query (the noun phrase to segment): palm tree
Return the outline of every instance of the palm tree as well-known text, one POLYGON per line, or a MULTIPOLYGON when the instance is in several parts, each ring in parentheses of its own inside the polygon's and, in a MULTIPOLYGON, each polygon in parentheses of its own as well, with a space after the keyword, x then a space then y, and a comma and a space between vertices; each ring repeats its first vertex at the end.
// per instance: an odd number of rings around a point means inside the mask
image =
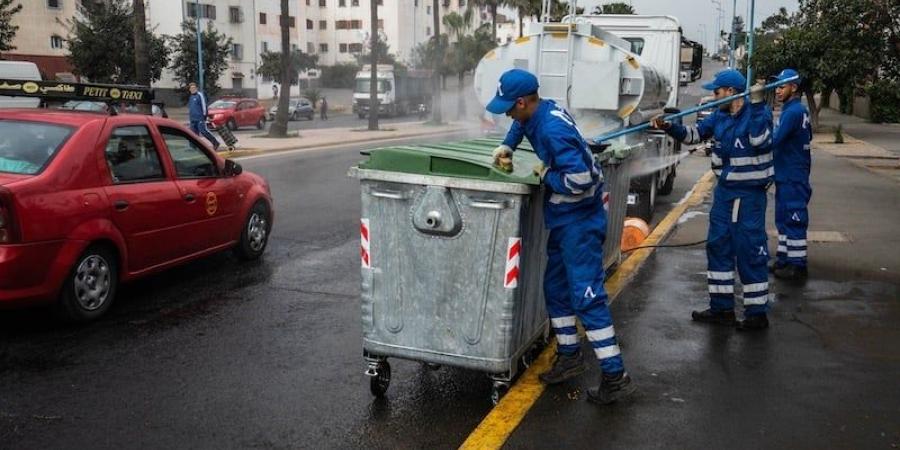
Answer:
POLYGON ((513 0, 472 0, 469 5, 469 7, 488 8, 491 16, 491 36, 495 43, 497 40, 497 11, 500 6, 509 6, 513 0))
POLYGON ((289 0, 281 0, 280 5, 281 13, 280 17, 281 39, 281 72, 280 76, 281 88, 279 95, 278 107, 275 120, 270 127, 269 134, 270 137, 287 137, 289 99, 292 84, 291 73, 291 58, 287 55, 291 55, 290 42, 289 19, 289 0))
MULTIPOLYGON (((442 105, 440 79, 440 57, 435 57, 433 62, 434 66, 433 81, 432 116, 432 122, 435 124, 442 124, 442 105)), ((441 41, 439 12, 439 0, 433 0, 433 23, 434 33, 432 37, 435 43, 436 55, 441 55, 443 52, 441 48, 441 41)))
POLYGON ((472 9, 468 8, 462 15, 452 12, 443 17, 442 21, 453 43, 453 49, 451 57, 453 68, 457 72, 458 78, 458 86, 460 91, 457 97, 457 119, 462 118, 465 112, 465 102, 463 94, 463 87, 465 74, 468 69, 466 61, 472 57, 467 53, 472 49, 468 42, 469 38, 466 34, 471 26, 473 13, 472 9))
POLYGON ((379 109, 377 72, 378 56, 378 31, 377 22, 378 24, 377 0, 370 0, 371 17, 370 56, 370 89, 368 127, 369 131, 376 131, 379 127, 378 121, 379 109))
POLYGON ((508 5, 509 6, 516 8, 518 14, 519 24, 519 30, 518 37, 523 37, 523 23, 525 18, 527 17, 531 18, 540 16, 542 12, 542 0, 511 0, 508 5))

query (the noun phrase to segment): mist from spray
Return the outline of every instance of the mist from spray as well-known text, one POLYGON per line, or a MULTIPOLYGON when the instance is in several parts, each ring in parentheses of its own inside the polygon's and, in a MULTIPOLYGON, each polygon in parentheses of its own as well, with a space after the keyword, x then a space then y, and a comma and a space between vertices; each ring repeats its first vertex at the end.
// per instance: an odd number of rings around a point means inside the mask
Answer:
POLYGON ((638 159, 631 162, 629 167, 632 178, 651 174, 676 164, 691 154, 688 152, 681 152, 674 155, 646 157, 638 159))

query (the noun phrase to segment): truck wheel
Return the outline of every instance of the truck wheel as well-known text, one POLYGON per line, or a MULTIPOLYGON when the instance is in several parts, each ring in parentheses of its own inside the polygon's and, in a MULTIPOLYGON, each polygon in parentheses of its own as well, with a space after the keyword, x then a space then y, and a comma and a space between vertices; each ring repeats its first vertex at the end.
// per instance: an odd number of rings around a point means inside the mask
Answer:
POLYGON ((238 244, 235 248, 235 253, 241 260, 254 260, 259 258, 263 253, 266 247, 271 229, 271 215, 268 207, 264 201, 261 200, 256 202, 251 209, 245 222, 242 228, 240 239, 238 244))
POLYGON ((674 186, 674 182, 677 174, 677 170, 674 166, 662 186, 659 190, 658 195, 668 195, 672 193, 674 186))
POLYGON ((107 311, 115 298, 118 282, 118 261, 115 254, 106 247, 99 245, 93 245, 84 251, 75 263, 63 286, 57 307, 57 315, 65 321, 74 322, 85 322, 97 319, 107 311))
POLYGON ((650 183, 639 183, 639 187, 635 204, 628 205, 626 215, 630 217, 636 217, 640 218, 649 224, 652 220, 655 209, 655 199, 656 201, 658 175, 654 173, 653 175, 644 178, 650 183))

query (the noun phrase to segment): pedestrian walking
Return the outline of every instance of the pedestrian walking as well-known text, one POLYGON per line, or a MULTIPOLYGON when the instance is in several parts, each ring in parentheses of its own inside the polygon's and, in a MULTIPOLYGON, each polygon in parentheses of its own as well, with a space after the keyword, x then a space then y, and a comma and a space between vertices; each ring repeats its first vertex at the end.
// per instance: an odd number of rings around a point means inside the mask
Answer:
POLYGON ((279 88, 278 85, 273 83, 272 88, 273 95, 273 99, 278 99, 279 88))
MULTIPOLYGON (((807 231, 809 222, 808 207, 812 192, 809 180, 811 166, 810 147, 812 136, 809 112, 801 102, 800 79, 795 82, 785 84, 776 88, 776 99, 783 103, 782 110, 773 138, 775 193, 775 221, 778 232, 778 244, 775 262, 769 267, 777 279, 798 280, 807 276, 807 231)), ((785 69, 774 78, 781 81, 798 75, 797 70, 785 69)))
MULTIPOLYGON (((714 136, 716 141, 711 158, 713 171, 718 178, 711 210, 707 241, 709 309, 691 313, 694 321, 714 324, 736 325, 740 331, 768 328, 767 312, 768 308, 767 236, 765 229, 766 191, 773 175, 772 136, 772 114, 764 101, 765 89, 760 83, 751 88, 749 106, 742 97, 722 105, 709 116, 695 125, 687 126, 671 123, 659 117, 653 119, 650 125, 687 144, 697 144, 714 136), (736 323, 734 309, 735 265, 743 285, 744 319, 736 323)), ((713 91, 717 100, 743 92, 747 81, 741 73, 732 68, 718 72, 713 81, 702 87, 713 91)))
POLYGON ((327 115, 328 105, 327 100, 325 96, 323 96, 321 101, 320 104, 320 119, 322 120, 326 120, 328 119, 327 115))
POLYGON ((485 109, 493 114, 505 114, 515 121, 502 145, 494 150, 495 163, 503 169, 511 169, 513 151, 526 136, 542 162, 533 169, 546 191, 544 202, 544 220, 549 232, 544 289, 547 308, 557 340, 557 353, 552 367, 539 377, 545 384, 556 384, 572 378, 586 371, 576 326, 576 317, 581 320, 602 372, 601 383, 587 391, 588 400, 604 404, 612 403, 633 393, 635 388, 624 367, 607 302, 604 280, 602 249, 606 231, 606 215, 602 203, 602 173, 570 114, 551 100, 541 99, 538 94, 538 79, 532 74, 522 69, 512 69, 501 76, 495 96, 485 109))
POLYGON ((212 144, 214 151, 217 151, 220 144, 216 138, 210 133, 206 125, 207 119, 207 101, 204 93, 200 92, 196 83, 192 82, 189 85, 190 96, 188 102, 190 128, 197 134, 203 136, 212 144))

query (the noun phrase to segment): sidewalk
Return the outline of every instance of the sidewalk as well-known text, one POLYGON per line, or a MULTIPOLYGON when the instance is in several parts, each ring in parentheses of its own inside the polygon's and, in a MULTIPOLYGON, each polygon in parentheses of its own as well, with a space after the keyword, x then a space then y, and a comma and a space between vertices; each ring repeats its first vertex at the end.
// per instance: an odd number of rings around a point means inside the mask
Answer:
MULTIPOLYGON (((810 238, 810 277, 798 285, 770 279, 770 330, 747 334, 728 328, 692 323, 689 311, 708 307, 705 247, 659 248, 611 306, 626 365, 640 390, 633 401, 605 408, 586 402, 584 391, 599 380, 597 364, 590 364, 588 372, 570 383, 548 387, 507 442, 505 448, 533 448, 535 443, 556 448, 624 448, 743 449, 896 448, 900 443, 900 391, 896 377, 900 370, 900 235, 895 224, 900 223, 900 191, 894 178, 874 175, 848 160, 825 151, 820 138, 814 146, 810 238)), ((710 197, 686 213, 666 244, 684 244, 706 238, 710 197)), ((773 212, 775 199, 769 198, 770 252, 775 251, 773 212)), ((860 151, 878 152, 874 147, 854 141, 860 151)))

